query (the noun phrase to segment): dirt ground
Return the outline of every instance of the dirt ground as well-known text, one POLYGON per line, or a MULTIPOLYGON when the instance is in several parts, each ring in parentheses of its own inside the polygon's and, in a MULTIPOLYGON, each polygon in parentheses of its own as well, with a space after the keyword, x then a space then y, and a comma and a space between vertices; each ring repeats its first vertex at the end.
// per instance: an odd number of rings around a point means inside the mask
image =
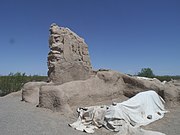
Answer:
MULTIPOLYGON (((166 134, 167 135, 180 135, 180 105, 176 105, 176 106, 169 108, 166 109, 170 112, 165 114, 165 118, 164 116, 163 119, 160 120, 153 123, 152 123, 146 127, 144 128, 147 129, 154 130, 162 132, 166 134)), ((174 85, 178 87, 180 91, 180 80, 175 80, 174 85)))
POLYGON ((164 117, 160 120, 153 123, 152 123, 146 127, 144 128, 147 129, 153 130, 165 133, 167 135, 179 135, 180 133, 180 106, 175 106, 177 107, 174 107, 170 109, 169 108, 169 113, 166 113, 165 116, 166 117, 164 117))
MULTIPOLYGON (((6 97, 0 98, 0 134, 5 135, 87 135, 87 133, 82 133, 84 132, 77 131, 69 127, 68 124, 73 122, 77 119, 76 118, 75 116, 69 117, 67 117, 59 113, 55 113, 47 109, 39 108, 35 107, 31 104, 20 101, 22 99, 21 98, 20 94, 15 94, 6 97)), ((166 114, 164 118, 149 125, 143 128, 165 133, 167 135, 179 135, 180 133, 180 106, 177 106, 170 109, 169 110, 170 112, 166 114)), ((102 129, 98 129, 94 134, 95 135, 111 135, 116 134, 105 129, 103 127, 102 129)))

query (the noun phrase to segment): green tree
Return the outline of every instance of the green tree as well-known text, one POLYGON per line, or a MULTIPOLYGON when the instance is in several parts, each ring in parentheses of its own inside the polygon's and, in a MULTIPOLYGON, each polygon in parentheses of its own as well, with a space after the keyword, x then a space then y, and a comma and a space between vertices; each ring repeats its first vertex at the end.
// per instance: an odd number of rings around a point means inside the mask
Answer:
POLYGON ((142 68, 140 72, 139 71, 138 76, 144 77, 153 78, 155 76, 151 68, 142 68))

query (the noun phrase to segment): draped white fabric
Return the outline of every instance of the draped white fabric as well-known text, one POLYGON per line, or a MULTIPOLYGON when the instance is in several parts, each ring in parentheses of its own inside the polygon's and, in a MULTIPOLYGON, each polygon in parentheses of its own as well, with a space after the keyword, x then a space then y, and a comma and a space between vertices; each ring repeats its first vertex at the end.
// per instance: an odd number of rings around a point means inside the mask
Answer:
POLYGON ((163 117, 165 112, 167 112, 164 108, 164 100, 155 92, 150 90, 150 91, 143 92, 139 93, 133 97, 128 100, 121 103, 113 103, 112 105, 108 106, 105 105, 101 106, 93 106, 89 107, 81 108, 78 109, 79 115, 79 117, 77 121, 72 124, 68 124, 77 130, 84 131, 88 133, 94 133, 94 130, 103 126, 112 131, 116 131, 118 135, 132 135, 130 134, 137 135, 165 135, 162 133, 151 131, 147 131, 140 128, 140 126, 144 126, 159 119, 163 117))

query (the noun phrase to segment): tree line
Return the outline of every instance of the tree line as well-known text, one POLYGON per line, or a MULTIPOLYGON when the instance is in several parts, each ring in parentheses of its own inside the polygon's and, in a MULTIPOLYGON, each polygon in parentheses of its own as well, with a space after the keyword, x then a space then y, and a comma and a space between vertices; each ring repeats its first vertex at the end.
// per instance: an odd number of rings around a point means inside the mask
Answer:
POLYGON ((47 76, 31 75, 27 75, 24 73, 16 72, 18 73, 11 73, 8 75, 4 76, 0 76, 0 96, 4 96, 12 92, 15 92, 21 90, 22 86, 26 83, 32 81, 47 81, 47 76))
MULTIPOLYGON (((27 75, 24 73, 19 72, 15 73, 11 73, 8 75, 4 76, 0 76, 0 96, 4 96, 12 92, 15 92, 21 90, 21 89, 25 83, 35 81, 47 81, 48 79, 48 77, 47 76, 31 75, 27 75)), ((169 81, 173 79, 176 80, 180 79, 180 76, 167 76, 169 75, 163 76, 159 76, 154 74, 152 69, 150 68, 142 68, 141 70, 136 76, 146 77, 151 78, 156 78, 160 80, 161 81, 169 81)))
POLYGON ((180 79, 180 75, 172 76, 167 75, 161 76, 156 75, 154 74, 152 69, 150 68, 142 68, 140 72, 138 72, 137 76, 144 77, 152 78, 156 78, 160 80, 161 81, 171 81, 173 78, 173 80, 177 80, 180 79))

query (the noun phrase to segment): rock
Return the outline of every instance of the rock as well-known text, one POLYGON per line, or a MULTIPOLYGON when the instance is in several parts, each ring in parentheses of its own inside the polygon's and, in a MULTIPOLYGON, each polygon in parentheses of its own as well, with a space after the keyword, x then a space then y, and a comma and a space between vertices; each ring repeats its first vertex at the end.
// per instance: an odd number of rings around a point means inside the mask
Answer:
POLYGON ((168 83, 171 83, 180 88, 180 80, 173 80, 168 83))
POLYGON ((47 85, 47 83, 45 82, 29 82, 25 84, 24 85, 22 89, 22 101, 25 101, 31 103, 35 105, 38 105, 39 103, 39 91, 41 86, 43 85, 47 85))
POLYGON ((56 24, 52 24, 50 28, 49 46, 50 50, 50 51, 48 55, 48 73, 49 81, 51 81, 55 83, 62 84, 66 82, 68 82, 76 80, 83 80, 87 79, 91 76, 92 68, 87 44, 85 43, 83 39, 69 29, 68 28, 60 27, 56 24))
POLYGON ((180 100, 180 89, 172 83, 163 83, 159 81, 159 80, 155 78, 151 79, 150 78, 146 80, 142 79, 140 79, 142 82, 146 87, 147 88, 151 88, 151 89, 156 91, 160 96, 164 98, 167 103, 169 104, 173 103, 174 104, 178 103, 180 100))
POLYGON ((111 101, 114 99, 119 99, 119 101, 129 98, 140 92, 146 91, 149 90, 153 90, 155 91, 164 98, 167 103, 173 103, 178 101, 178 92, 177 87, 173 86, 164 85, 155 79, 153 80, 142 80, 135 77, 131 77, 127 75, 114 71, 108 70, 110 71, 97 71, 95 75, 90 78, 86 80, 73 81, 65 83, 61 85, 47 86, 42 86, 40 90, 39 105, 41 107, 48 108, 55 111, 67 112, 77 107, 86 106, 90 106, 94 105, 103 104, 107 101, 113 102, 111 101))
POLYGON ((60 85, 48 86, 42 86, 40 90, 39 105, 41 107, 48 108, 54 111, 64 111, 66 112, 70 110, 74 107, 85 105, 94 105, 107 100, 111 99, 111 100, 119 97, 123 97, 123 90, 122 79, 118 76, 121 76, 121 74, 116 74, 116 72, 111 71, 113 72, 98 72, 98 74, 91 78, 86 80, 73 81, 65 83, 60 85))

